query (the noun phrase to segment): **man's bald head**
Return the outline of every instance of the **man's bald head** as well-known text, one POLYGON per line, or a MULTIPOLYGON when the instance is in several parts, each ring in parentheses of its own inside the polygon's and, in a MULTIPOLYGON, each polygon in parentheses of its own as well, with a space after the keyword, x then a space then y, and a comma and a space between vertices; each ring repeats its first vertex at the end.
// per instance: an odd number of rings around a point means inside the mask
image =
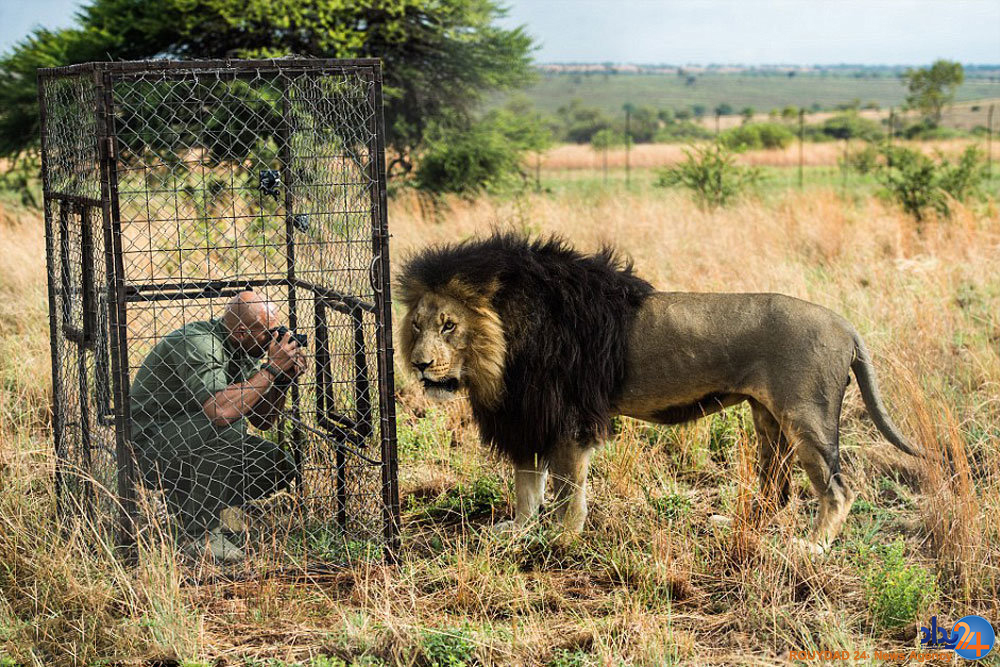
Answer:
POLYGON ((255 291, 247 290, 235 294, 227 305, 223 317, 224 324, 230 335, 230 338, 252 356, 263 356, 272 338, 270 329, 278 325, 278 314, 276 306, 255 291))

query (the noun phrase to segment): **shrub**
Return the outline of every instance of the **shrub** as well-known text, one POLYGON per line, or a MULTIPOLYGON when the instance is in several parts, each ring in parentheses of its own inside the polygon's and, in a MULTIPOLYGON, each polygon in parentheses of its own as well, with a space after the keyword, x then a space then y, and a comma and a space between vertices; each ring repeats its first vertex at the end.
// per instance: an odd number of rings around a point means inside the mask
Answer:
POLYGON ((663 143, 690 141, 700 139, 707 139, 712 138, 713 134, 711 131, 699 124, 688 121, 680 121, 682 122, 669 123, 657 131, 653 140, 663 143))
POLYGON ((685 150, 686 159, 678 165, 660 171, 655 185, 660 187, 681 186, 691 190, 701 206, 723 206, 754 188, 758 185, 762 177, 758 168, 740 166, 735 164, 733 154, 725 147, 717 143, 685 150))
POLYGON ((835 139, 860 139, 868 141, 878 141, 883 138, 885 132, 878 122, 863 118, 853 111, 829 118, 820 126, 819 131, 828 138, 835 139))
POLYGON ((500 191, 512 188, 523 175, 520 168, 522 148, 507 138, 492 122, 483 121, 466 130, 454 129, 440 130, 429 143, 429 147, 418 163, 415 181, 416 188, 435 195, 450 192, 471 196, 484 191, 500 191))
POLYGON ((869 614, 877 627, 887 629, 903 626, 915 620, 928 606, 935 594, 935 578, 923 567, 906 564, 903 541, 897 541, 890 544, 877 546, 873 549, 864 546, 857 559, 859 568, 862 573, 869 614))
POLYGON ((846 158, 846 167, 855 171, 861 174, 868 174, 876 172, 880 165, 879 161, 880 155, 879 149, 874 144, 867 144, 860 148, 850 150, 846 158))
POLYGON ((778 149, 783 148, 791 144, 795 137, 794 133, 787 127, 778 123, 750 123, 724 131, 719 138, 719 142, 727 148, 734 151, 739 151, 759 149, 778 149))
POLYGON ((883 149, 886 163, 882 170, 886 191, 891 198, 899 203, 906 212, 921 222, 931 210, 942 216, 950 216, 952 200, 964 201, 981 194, 981 188, 986 176, 985 163, 982 151, 973 146, 967 148, 954 164, 939 154, 936 161, 915 150, 896 146, 883 149))

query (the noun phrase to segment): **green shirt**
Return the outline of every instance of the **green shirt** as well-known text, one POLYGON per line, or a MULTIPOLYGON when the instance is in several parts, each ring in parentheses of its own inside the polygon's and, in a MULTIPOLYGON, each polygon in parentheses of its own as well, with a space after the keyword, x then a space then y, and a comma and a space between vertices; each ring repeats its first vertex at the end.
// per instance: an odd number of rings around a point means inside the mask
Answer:
POLYGON ((204 416, 203 405, 209 397, 235 383, 245 382, 260 369, 260 360, 252 357, 230 342, 228 333, 220 318, 207 321, 193 322, 164 336, 153 348, 142 363, 131 386, 130 397, 131 416, 134 424, 140 428, 157 423, 204 416))

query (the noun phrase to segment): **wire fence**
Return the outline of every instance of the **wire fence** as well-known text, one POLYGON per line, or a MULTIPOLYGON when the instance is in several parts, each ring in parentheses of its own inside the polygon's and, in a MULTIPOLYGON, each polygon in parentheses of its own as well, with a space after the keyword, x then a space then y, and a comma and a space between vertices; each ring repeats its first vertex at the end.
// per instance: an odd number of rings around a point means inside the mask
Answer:
POLYGON ((61 510, 71 520, 88 520, 132 554, 145 537, 167 536, 189 557, 203 562, 295 565, 391 554, 399 538, 381 83, 378 61, 280 60, 252 61, 98 63, 40 70, 43 184, 47 242, 54 395, 54 434, 61 510))

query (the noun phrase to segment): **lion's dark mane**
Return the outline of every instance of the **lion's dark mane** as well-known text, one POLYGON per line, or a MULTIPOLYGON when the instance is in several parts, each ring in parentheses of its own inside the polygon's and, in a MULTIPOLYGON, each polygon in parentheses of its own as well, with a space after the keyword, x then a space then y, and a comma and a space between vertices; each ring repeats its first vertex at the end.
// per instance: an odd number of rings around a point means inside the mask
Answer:
POLYGON ((625 378, 628 337, 635 313, 654 288, 633 273, 632 265, 608 246, 592 256, 576 252, 560 237, 532 240, 516 234, 495 234, 487 238, 428 248, 409 260, 402 274, 432 290, 442 288, 454 279, 484 290, 500 285, 490 301, 503 323, 506 347, 503 400, 499 406, 489 408, 472 400, 473 413, 483 440, 518 462, 529 463, 536 455, 544 459, 560 441, 575 440, 588 445, 607 431, 612 407, 625 378))

